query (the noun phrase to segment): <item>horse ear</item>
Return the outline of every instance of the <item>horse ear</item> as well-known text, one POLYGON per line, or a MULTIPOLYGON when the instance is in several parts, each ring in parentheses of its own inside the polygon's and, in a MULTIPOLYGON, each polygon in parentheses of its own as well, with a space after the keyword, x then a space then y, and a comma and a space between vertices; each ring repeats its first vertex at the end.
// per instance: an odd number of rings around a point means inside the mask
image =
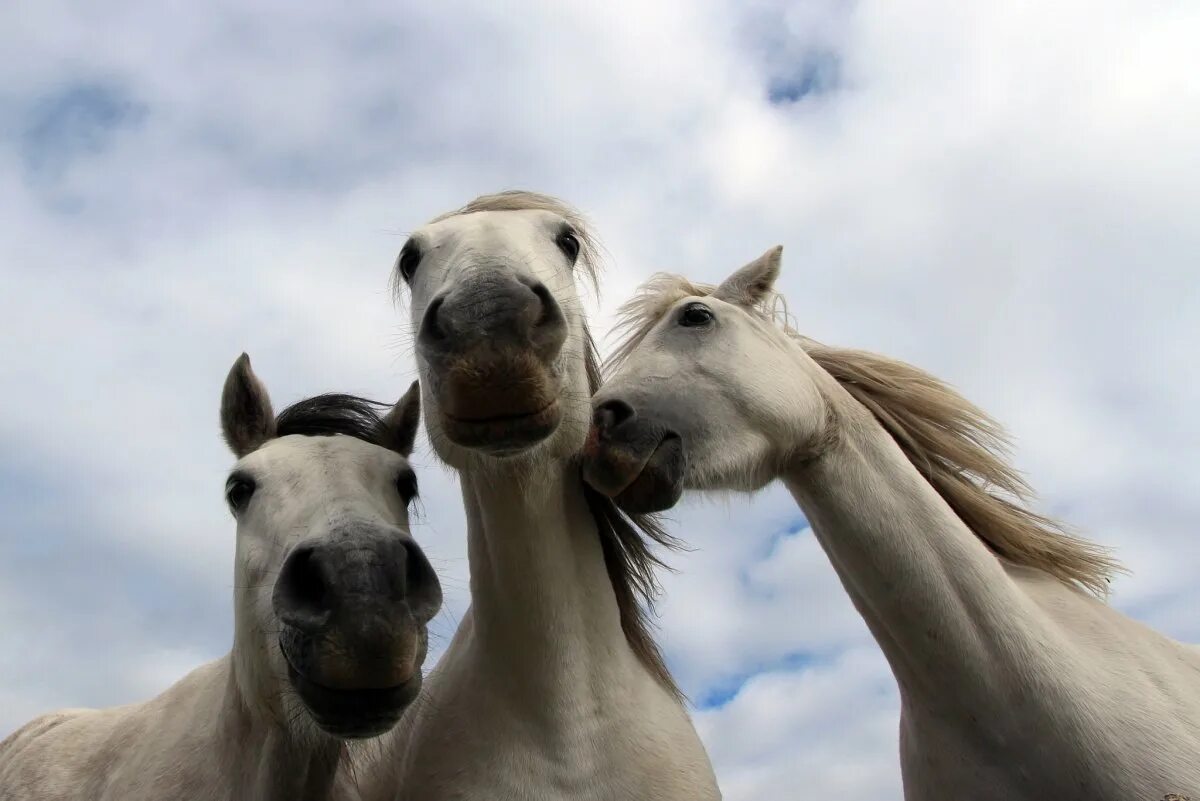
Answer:
POLYGON ((399 453, 406 458, 412 453, 420 418, 420 393, 419 382, 414 381, 408 390, 387 415, 383 422, 385 431, 383 445, 399 453))
POLYGON ((243 353, 235 362, 228 375, 223 388, 221 403, 221 422, 224 439, 236 457, 240 458, 253 451, 275 435, 275 417, 266 388, 253 372, 248 355, 243 353))
POLYGON ((713 297, 738 305, 753 306, 760 302, 772 289, 780 271, 782 246, 775 246, 756 259, 740 269, 722 283, 713 293, 713 297))

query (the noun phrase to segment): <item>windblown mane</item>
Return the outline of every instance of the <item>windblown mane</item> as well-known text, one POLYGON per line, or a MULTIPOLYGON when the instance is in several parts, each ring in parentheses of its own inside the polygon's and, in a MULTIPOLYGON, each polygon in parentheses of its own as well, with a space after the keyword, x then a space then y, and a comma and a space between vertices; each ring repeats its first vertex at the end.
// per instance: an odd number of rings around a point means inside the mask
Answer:
MULTIPOLYGON (((1103 598, 1112 574, 1122 569, 1105 548, 1073 535, 1062 523, 1029 509, 1034 493, 1009 460, 1009 440, 999 424, 941 380, 907 363, 869 352, 827 346, 798 334, 791 326, 783 296, 773 293, 752 310, 763 319, 775 322, 879 422, 963 522, 998 556, 1015 564, 1037 568, 1070 585, 1078 585, 1103 598)), ((620 339, 607 367, 611 369, 628 358, 668 310, 685 297, 709 296, 716 287, 693 283, 679 275, 657 274, 620 308, 618 330, 620 339)))
MULTIPOLYGON (((653 636, 650 612, 659 589, 654 570, 665 565, 653 551, 654 544, 670 548, 678 546, 678 542, 666 532, 655 515, 628 515, 608 498, 581 481, 585 496, 599 533, 607 571, 616 596, 622 629, 633 652, 666 689, 682 697, 653 636)), ((598 291, 602 249, 584 216, 563 201, 543 194, 520 190, 512 190, 478 197, 459 209, 437 216, 431 223, 474 212, 539 210, 551 212, 564 218, 573 229, 581 245, 577 263, 594 291, 598 291)), ((601 379, 600 361, 590 331, 584 321, 584 353, 590 393, 599 389, 601 379)))

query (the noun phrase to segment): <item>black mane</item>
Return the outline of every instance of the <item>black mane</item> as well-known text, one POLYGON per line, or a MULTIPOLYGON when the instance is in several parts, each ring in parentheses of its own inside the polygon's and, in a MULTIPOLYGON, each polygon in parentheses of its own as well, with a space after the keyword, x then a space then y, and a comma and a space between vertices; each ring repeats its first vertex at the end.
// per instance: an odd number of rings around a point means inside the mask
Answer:
POLYGON ((348 394, 328 393, 302 400, 284 409, 276 418, 276 438, 290 435, 319 436, 345 435, 376 445, 388 447, 382 436, 384 431, 383 418, 379 410, 389 408, 387 404, 348 394))

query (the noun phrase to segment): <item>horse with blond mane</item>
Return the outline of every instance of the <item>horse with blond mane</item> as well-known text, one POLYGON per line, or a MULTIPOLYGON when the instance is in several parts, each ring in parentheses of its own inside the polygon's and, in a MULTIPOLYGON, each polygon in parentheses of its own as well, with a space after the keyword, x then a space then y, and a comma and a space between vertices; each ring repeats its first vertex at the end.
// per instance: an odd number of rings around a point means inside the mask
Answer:
POLYGON ((794 333, 774 287, 782 249, 774 248, 715 287, 661 274, 622 308, 623 340, 614 357, 611 376, 594 398, 594 417, 584 469, 587 481, 629 511, 657 511, 675 505, 685 489, 753 491, 780 479, 793 495, 889 663, 901 690, 900 750, 905 798, 916 801, 962 798, 1002 801, 1130 801, 1200 793, 1200 653, 1116 612, 1102 600, 1117 564, 1105 551, 1028 508, 1029 488, 1006 459, 1006 441, 999 425, 941 381, 905 363, 865 352, 828 347, 794 333))

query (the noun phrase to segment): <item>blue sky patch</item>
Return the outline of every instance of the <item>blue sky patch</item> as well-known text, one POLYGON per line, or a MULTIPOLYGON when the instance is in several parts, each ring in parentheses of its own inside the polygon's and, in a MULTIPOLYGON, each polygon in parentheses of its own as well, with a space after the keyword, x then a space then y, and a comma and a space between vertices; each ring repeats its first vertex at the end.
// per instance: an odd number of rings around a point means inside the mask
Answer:
POLYGON ((761 674, 778 671, 799 671, 821 663, 822 657, 810 652, 793 652, 771 662, 759 665, 753 669, 731 676, 709 688, 704 695, 696 699, 696 707, 702 710, 720 708, 732 701, 749 681, 761 674))
POLYGON ((837 54, 831 51, 819 50, 808 54, 791 70, 772 76, 769 81, 767 91, 769 101, 776 105, 788 105, 797 103, 811 97, 825 95, 838 89, 840 85, 841 61, 837 54))
POLYGON ((761 586, 752 576, 753 565, 772 559, 784 542, 795 537, 803 535, 810 531, 809 523, 803 515, 797 515, 792 519, 788 520, 785 524, 774 528, 762 543, 754 563, 745 567, 739 571, 739 582, 745 592, 756 597, 769 599, 774 596, 774 592, 761 586))
POLYGON ((769 555, 774 553, 774 552, 784 540, 801 534, 805 532, 809 529, 810 525, 806 518, 802 515, 798 515, 784 526, 772 533, 769 548, 769 555))
POLYGON ((126 87, 100 82, 79 82, 70 84, 35 101, 21 136, 19 144, 21 159, 29 173, 50 180, 57 179, 79 159, 104 153, 122 132, 140 126, 148 113, 146 105, 135 99, 126 87))

